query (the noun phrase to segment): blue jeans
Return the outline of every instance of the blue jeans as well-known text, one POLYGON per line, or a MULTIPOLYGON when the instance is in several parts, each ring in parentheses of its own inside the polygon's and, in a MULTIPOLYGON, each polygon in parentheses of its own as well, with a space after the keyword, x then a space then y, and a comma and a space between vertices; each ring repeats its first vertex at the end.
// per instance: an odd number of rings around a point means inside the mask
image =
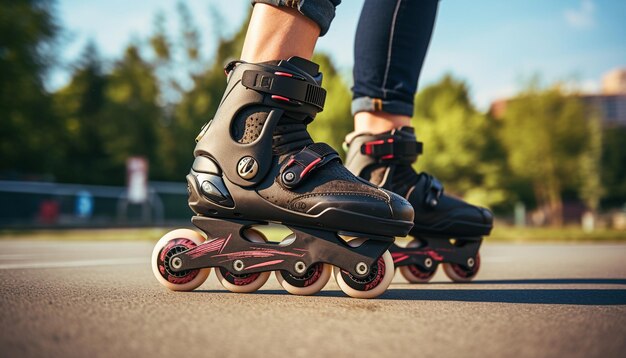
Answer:
MULTIPOLYGON (((429 44, 435 20, 439 0, 365 0, 358 24, 355 40, 353 75, 354 79, 352 109, 353 114, 365 111, 382 111, 387 113, 412 116, 414 107, 414 98, 420 73, 429 44)), ((280 6, 297 7, 301 13, 313 20, 320 26, 322 35, 326 33, 335 14, 335 8, 342 0, 253 0, 253 3, 260 2, 280 6)))

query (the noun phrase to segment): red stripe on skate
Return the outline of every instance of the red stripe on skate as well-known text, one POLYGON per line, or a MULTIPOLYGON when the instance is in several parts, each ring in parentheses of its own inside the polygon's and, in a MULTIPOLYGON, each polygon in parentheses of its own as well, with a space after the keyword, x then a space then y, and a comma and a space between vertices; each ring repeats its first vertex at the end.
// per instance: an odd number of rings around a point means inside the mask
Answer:
POLYGON ((373 150, 372 146, 380 144, 384 144, 384 140, 378 140, 374 141, 365 143, 365 154, 369 155, 372 154, 373 150))
POLYGON ((204 245, 198 246, 198 248, 194 250, 191 251, 195 253, 198 252, 203 252, 214 251, 220 248, 223 242, 223 239, 219 239, 212 242, 208 243, 204 245))
POLYGON ((226 257, 229 259, 245 258, 254 257, 258 258, 269 257, 278 255, 285 256, 290 256, 301 257, 305 255, 304 253, 300 254, 290 252, 286 252, 272 249, 260 249, 256 250, 250 250, 228 253, 216 254, 211 257, 226 257))
POLYGON ((217 251, 222 245, 224 241, 224 239, 218 239, 211 241, 196 247, 196 248, 189 251, 188 255, 193 258, 196 258, 206 253, 213 251, 217 251))
POLYGON ((260 267, 268 266, 277 264, 282 262, 285 260, 272 260, 274 261, 270 261, 261 263, 247 267, 247 269, 252 269, 260 267))
POLYGON ((409 258, 409 256, 407 255, 401 255, 403 256, 395 257, 393 258, 393 262, 396 263, 403 261, 409 258))
POLYGON ((443 260, 443 256, 439 255, 436 251, 432 250, 431 249, 428 253, 433 259, 437 261, 441 261, 443 260))
POLYGON ((308 172, 318 163, 322 160, 322 158, 318 158, 312 162, 301 172, 300 177, 301 178, 303 178, 306 174, 308 172))
POLYGON ((232 236, 232 234, 229 234, 228 238, 225 241, 221 247, 218 253, 221 253, 226 246, 228 242, 232 236))
POLYGON ((279 76, 289 77, 293 77, 293 75, 289 73, 277 71, 273 74, 275 74, 279 76))
POLYGON ((276 95, 272 95, 271 98, 275 100, 279 100, 288 102, 292 102, 291 101, 289 98, 282 96, 276 95))

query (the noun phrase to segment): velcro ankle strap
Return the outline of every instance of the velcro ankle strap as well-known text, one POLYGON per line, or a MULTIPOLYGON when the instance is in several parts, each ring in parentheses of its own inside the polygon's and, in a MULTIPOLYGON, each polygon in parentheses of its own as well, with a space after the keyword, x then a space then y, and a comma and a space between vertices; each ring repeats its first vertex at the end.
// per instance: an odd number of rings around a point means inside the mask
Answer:
POLYGON ((289 105, 298 106, 305 104, 313 105, 320 111, 323 109, 326 96, 326 90, 317 85, 307 82, 305 78, 297 74, 279 71, 273 72, 246 70, 243 74, 242 79, 242 83, 245 87, 269 94, 274 101, 289 105))
POLYGON ((285 187, 292 189, 299 185, 315 170, 334 160, 340 160, 339 155, 328 145, 324 143, 316 143, 306 147, 299 152, 291 156, 281 170, 280 180, 285 187))

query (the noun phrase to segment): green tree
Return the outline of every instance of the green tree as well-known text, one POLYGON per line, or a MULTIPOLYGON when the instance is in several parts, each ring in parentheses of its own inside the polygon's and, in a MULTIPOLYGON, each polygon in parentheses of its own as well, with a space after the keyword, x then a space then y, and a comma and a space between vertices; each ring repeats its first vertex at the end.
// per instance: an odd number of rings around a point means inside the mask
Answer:
POLYGON ((589 128, 586 121, 585 108, 577 98, 567 95, 559 86, 543 89, 533 82, 528 88, 508 102, 502 123, 502 141, 507 150, 507 160, 514 174, 529 181, 532 185, 537 204, 546 216, 547 222, 556 225, 562 225, 562 193, 565 188, 580 188, 581 177, 578 175, 583 154, 588 150, 589 128))
POLYGON ((626 202, 626 139, 626 128, 615 127, 606 129, 603 134, 602 162, 602 180, 607 194, 602 204, 609 206, 624 206, 626 202))
POLYGON ((490 206, 501 205, 510 200, 510 194, 503 189, 503 172, 505 168, 499 160, 502 150, 497 141, 496 134, 496 124, 485 115, 477 110, 471 102, 467 85, 447 74, 440 81, 421 90, 416 97, 414 120, 418 139, 424 143, 424 152, 416 164, 416 168, 433 174, 445 184, 447 191, 462 195, 472 203, 490 206))
POLYGON ((72 75, 69 84, 55 93, 55 111, 62 119, 62 125, 64 137, 58 144, 64 148, 64 161, 55 169, 58 181, 86 183, 101 183, 115 173, 115 169, 110 165, 106 150, 106 143, 101 129, 107 125, 108 121, 103 112, 107 102, 105 94, 108 79, 103 69, 103 62, 94 43, 88 43, 83 52, 82 58, 78 62, 72 75))
POLYGON ((590 211, 594 213, 599 209, 600 201, 604 193, 604 189, 601 176, 602 168, 602 125, 600 116, 594 112, 586 122, 588 129, 588 148, 582 153, 580 165, 581 183, 579 191, 579 195, 583 200, 590 211))
MULTIPOLYGON (((247 27, 246 21, 236 34, 230 38, 221 38, 212 63, 204 66, 206 70, 196 72, 195 68, 200 66, 193 66, 189 74, 191 84, 188 89, 181 88, 181 100, 174 105, 171 119, 163 130, 159 150, 162 165, 167 174, 167 178, 171 180, 180 180, 189 169, 193 160, 194 139, 203 125, 209 121, 215 113, 226 86, 226 79, 223 68, 228 61, 238 58, 244 40, 247 27)), ((201 53, 199 40, 194 40, 195 26, 183 28, 182 38, 189 38, 182 49, 186 58, 185 62, 196 61, 202 61, 198 58, 193 59, 194 54, 201 53), (191 49, 195 46, 196 50, 191 49)), ((190 19, 191 15, 179 6, 180 17, 190 19)))
POLYGON ((52 172, 61 159, 62 154, 57 141, 59 131, 58 120, 51 110, 51 99, 44 86, 44 79, 54 60, 53 52, 60 29, 53 10, 54 1, 44 0, 26 0, 22 1, 0 1, 0 158, 0 172, 17 171, 16 173, 41 175, 52 172))
POLYGON ((327 92, 325 106, 324 110, 317 115, 315 119, 308 127, 309 130, 314 140, 327 143, 340 153, 345 154, 341 148, 346 134, 353 130, 353 124, 350 107, 351 103, 351 94, 348 87, 332 63, 331 59, 328 55, 321 53, 316 53, 312 60, 320 65, 320 70, 323 74, 323 86, 327 92))
POLYGON ((159 144, 158 129, 163 119, 163 109, 159 102, 160 88, 152 65, 143 58, 138 47, 130 44, 126 49, 124 57, 116 62, 108 78, 108 82, 105 93, 107 103, 103 114, 107 120, 101 127, 106 152, 112 166, 119 169, 119 174, 113 178, 102 179, 119 183, 124 181, 124 170, 126 161, 129 156, 145 156, 150 162, 150 172, 153 177, 159 178, 163 177, 163 171, 156 155, 159 144))

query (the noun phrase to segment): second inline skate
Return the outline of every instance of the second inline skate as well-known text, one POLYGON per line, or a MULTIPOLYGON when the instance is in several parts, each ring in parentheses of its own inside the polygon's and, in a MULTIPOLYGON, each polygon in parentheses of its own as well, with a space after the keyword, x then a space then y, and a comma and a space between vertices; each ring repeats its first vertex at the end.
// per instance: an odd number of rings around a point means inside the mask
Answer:
POLYGON ((371 182, 405 197, 413 206, 415 212, 414 225, 409 234, 414 238, 404 247, 393 244, 390 249, 395 265, 406 279, 412 283, 426 283, 435 275, 440 263, 449 278, 456 282, 467 282, 472 280, 480 269, 480 256, 479 251, 483 237, 490 234, 493 224, 493 215, 488 209, 472 205, 445 193, 443 186, 435 177, 426 173, 416 173, 412 166, 422 152, 422 143, 417 141, 412 127, 402 127, 391 131, 375 135, 367 134, 349 134, 345 142, 347 149, 346 167, 355 174, 371 182))

